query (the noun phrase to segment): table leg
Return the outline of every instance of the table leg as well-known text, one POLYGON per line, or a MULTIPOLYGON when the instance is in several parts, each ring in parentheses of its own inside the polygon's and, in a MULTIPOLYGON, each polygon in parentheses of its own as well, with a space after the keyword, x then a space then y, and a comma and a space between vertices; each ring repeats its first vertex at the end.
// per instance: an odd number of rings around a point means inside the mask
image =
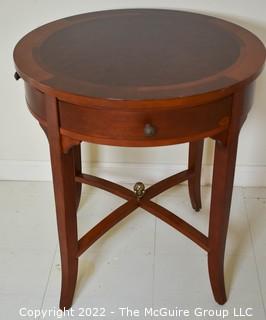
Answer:
POLYGON ((214 162, 211 205, 210 210, 209 235, 209 241, 208 264, 210 281, 215 300, 220 304, 224 304, 227 300, 226 295, 224 279, 224 255, 229 218, 232 194, 237 148, 238 136, 226 145, 216 140, 214 162))
POLYGON ((194 175, 190 178, 188 180, 188 186, 190 198, 192 206, 195 211, 199 211, 201 208, 201 182, 200 184, 201 178, 202 159, 204 140, 200 140, 198 141, 194 141, 189 143, 189 153, 188 168, 194 172, 194 175))
MULTIPOLYGON (((82 170, 81 155, 81 146, 80 144, 73 147, 74 151, 75 163, 75 174, 77 175, 81 174, 82 170)), ((81 196, 82 184, 83 183, 77 182, 76 183, 76 206, 78 209, 79 205, 81 196)))
POLYGON ((63 152, 61 142, 61 138, 58 123, 59 123, 58 118, 56 99, 47 96, 47 108, 49 108, 49 112, 47 112, 48 135, 50 147, 50 153, 53 177, 54 190, 56 207, 57 220, 61 258, 62 278, 61 288, 60 309, 69 308, 72 303, 77 278, 78 266, 78 245, 77 224, 76 209, 77 211, 75 173, 76 163, 75 165, 76 153, 74 146, 66 153, 63 152))

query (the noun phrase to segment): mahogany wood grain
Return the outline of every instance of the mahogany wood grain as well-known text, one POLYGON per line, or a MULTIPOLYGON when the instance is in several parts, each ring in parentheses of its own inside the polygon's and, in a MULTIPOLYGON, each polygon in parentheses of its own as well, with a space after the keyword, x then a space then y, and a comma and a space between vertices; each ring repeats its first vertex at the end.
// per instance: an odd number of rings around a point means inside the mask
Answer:
POLYGON ((214 102, 195 107, 190 107, 174 109, 168 109, 165 107, 160 110, 154 109, 137 111, 101 109, 92 106, 88 108, 63 102, 59 102, 59 110, 62 135, 74 136, 79 140, 85 140, 113 145, 124 146, 149 146, 174 144, 188 141, 188 136, 193 140, 210 136, 226 130, 228 126, 231 112, 232 98, 228 97, 214 102), (149 137, 145 136, 144 128, 146 124, 152 125, 155 129, 155 134, 149 137))
POLYGON ((209 231, 209 242, 210 246, 208 256, 209 275, 214 296, 216 301, 220 304, 224 304, 227 300, 225 291, 224 272, 224 255, 229 218, 233 186, 239 132, 241 128, 241 116, 244 96, 243 92, 238 92, 234 95, 233 110, 231 124, 228 134, 228 140, 226 145, 224 145, 220 142, 216 141, 215 147, 212 192, 210 212, 209 231))
POLYGON ((196 229, 188 223, 171 212, 167 209, 149 200, 144 199, 140 201, 140 207, 148 211, 171 226, 185 235, 202 248, 207 251, 209 250, 208 237, 196 229))
POLYGON ((101 178, 86 174, 81 174, 75 177, 76 181, 82 183, 90 185, 104 190, 110 192, 127 200, 131 199, 134 194, 134 192, 129 190, 126 188, 117 184, 102 178, 101 178))
POLYGON ((13 51, 16 71, 15 78, 24 80, 26 101, 30 111, 39 122, 49 140, 62 268, 62 282, 60 308, 70 308, 73 299, 78 269, 78 257, 101 236, 135 209, 141 207, 178 230, 208 252, 209 277, 215 299, 220 305, 226 302, 224 280, 224 254, 229 218, 239 132, 252 106, 255 80, 263 69, 266 53, 263 43, 249 31, 239 26, 223 20, 205 15, 172 10, 150 9, 128 9, 86 13, 51 22, 32 31, 20 40, 13 51), (152 147, 189 142, 188 168, 147 188, 140 197, 132 191, 115 183, 82 172, 80 143, 84 141, 115 146, 140 147, 152 147), (208 237, 170 211, 151 201, 153 197, 178 183, 187 180, 192 207, 197 211, 201 208, 200 188, 203 142, 207 136, 215 140, 215 153, 208 237), (128 201, 110 214, 79 240, 77 234, 77 213, 83 183, 98 187, 123 198, 128 201))
POLYGON ((168 189, 189 179, 195 174, 192 170, 185 170, 183 171, 178 173, 164 179, 154 184, 148 188, 145 192, 145 199, 151 199, 156 196, 168 189))
MULTIPOLYGON (((73 149, 74 154, 75 170, 75 176, 80 175, 82 171, 82 167, 81 152, 81 147, 79 143, 78 145, 74 146, 73 149)), ((78 209, 80 201, 82 188, 82 183, 76 181, 76 203, 77 209, 78 209)))
POLYGON ((47 95, 46 98, 46 107, 49 112, 47 112, 48 133, 48 137, 50 145, 50 151, 54 188, 59 238, 61 258, 62 278, 60 305, 61 309, 70 307, 73 299, 77 277, 78 267, 78 244, 76 210, 77 206, 76 197, 75 168, 75 158, 74 149, 71 149, 68 154, 63 153, 61 148, 57 102, 55 98, 47 95))
POLYGON ((189 193, 193 209, 196 211, 200 210, 202 206, 201 201, 201 176, 202 158, 203 152, 204 140, 199 140, 201 141, 196 141, 190 142, 189 147, 189 155, 188 168, 194 173, 188 180, 188 185, 189 193))
POLYGON ((127 216, 134 210, 138 207, 138 203, 136 199, 131 199, 126 203, 122 205, 118 208, 116 209, 89 231, 79 240, 78 245, 78 255, 80 255, 86 250, 97 240, 103 235, 111 228, 118 223, 127 216))
POLYGON ((122 186, 104 179, 90 175, 82 174, 76 176, 75 180, 104 190, 110 192, 127 200, 127 202, 116 209, 83 236, 79 241, 78 255, 80 255, 87 249, 100 237, 116 224, 127 216, 139 206, 148 211, 169 224, 176 229, 181 232, 192 240, 205 250, 208 250, 208 238, 182 219, 178 217, 173 213, 159 205, 149 200, 164 191, 186 180, 187 180, 196 173, 191 170, 186 170, 171 176, 153 185, 146 190, 141 198, 137 198, 134 192, 122 186))
POLYGON ((173 10, 139 9, 127 9, 81 14, 49 23, 34 30, 25 36, 17 45, 14 51, 14 56, 17 73, 30 84, 42 91, 57 96, 59 100, 86 106, 90 105, 140 108, 144 106, 166 106, 165 99, 170 106, 199 104, 214 100, 219 97, 226 96, 255 79, 261 71, 265 57, 265 49, 260 40, 247 30, 230 22, 204 15, 173 10))

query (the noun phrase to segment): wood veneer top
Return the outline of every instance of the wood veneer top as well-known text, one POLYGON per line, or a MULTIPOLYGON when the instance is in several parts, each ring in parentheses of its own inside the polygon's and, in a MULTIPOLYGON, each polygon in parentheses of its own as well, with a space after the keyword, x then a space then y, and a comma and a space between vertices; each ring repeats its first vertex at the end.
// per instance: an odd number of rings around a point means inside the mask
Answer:
POLYGON ((82 14, 55 21, 35 29, 20 40, 14 51, 14 58, 17 71, 21 77, 42 91, 54 94, 65 99, 68 95, 97 101, 138 100, 156 100, 179 99, 207 94, 211 92, 225 91, 254 79, 261 70, 265 59, 265 47, 258 38, 248 31, 241 27, 223 20, 208 16, 180 11, 152 9, 129 9, 127 10, 114 10, 82 14))

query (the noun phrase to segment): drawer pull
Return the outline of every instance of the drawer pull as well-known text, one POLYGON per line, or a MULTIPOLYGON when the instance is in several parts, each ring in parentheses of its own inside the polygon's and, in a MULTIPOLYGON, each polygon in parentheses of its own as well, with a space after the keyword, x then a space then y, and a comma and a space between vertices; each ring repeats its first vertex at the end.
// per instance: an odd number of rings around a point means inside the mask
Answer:
POLYGON ((144 135, 147 137, 151 137, 155 135, 156 131, 155 127, 150 124, 145 124, 144 129, 144 135))
POLYGON ((19 80, 21 78, 19 74, 16 72, 15 72, 14 76, 15 80, 19 80))

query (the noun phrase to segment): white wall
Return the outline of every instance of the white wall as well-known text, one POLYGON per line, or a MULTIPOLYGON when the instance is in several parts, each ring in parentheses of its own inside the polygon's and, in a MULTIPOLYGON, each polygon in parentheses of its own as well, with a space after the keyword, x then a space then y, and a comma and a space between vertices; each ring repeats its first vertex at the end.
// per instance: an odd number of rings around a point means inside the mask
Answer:
MULTIPOLYGON (((41 180, 50 178, 50 172, 48 146, 45 136, 26 108, 22 81, 16 82, 13 77, 14 71, 12 56, 13 47, 21 37, 32 29, 53 20, 75 14, 106 9, 146 7, 179 9, 211 14, 239 24, 253 32, 266 44, 266 0, 226 0, 220 1, 208 0, 180 0, 173 1, 167 0, 145 1, 131 0, 118 1, 110 0, 102 1, 70 0, 0 0, 0 38, 1 42, 0 59, 1 93, 0 142, 0 179, 26 179, 41 180)), ((126 181, 134 181, 141 178, 146 181, 153 181, 171 173, 185 165, 187 158, 187 145, 174 146, 158 148, 118 148, 85 144, 82 148, 86 162, 92 162, 91 166, 87 163, 86 168, 102 175, 109 176, 115 180, 126 181)), ((258 78, 254 106, 241 132, 235 184, 259 186, 266 185, 266 148, 265 135, 266 113, 266 68, 263 74, 258 78)), ((208 139, 205 146, 203 183, 209 183, 212 158, 213 143, 208 139)))

